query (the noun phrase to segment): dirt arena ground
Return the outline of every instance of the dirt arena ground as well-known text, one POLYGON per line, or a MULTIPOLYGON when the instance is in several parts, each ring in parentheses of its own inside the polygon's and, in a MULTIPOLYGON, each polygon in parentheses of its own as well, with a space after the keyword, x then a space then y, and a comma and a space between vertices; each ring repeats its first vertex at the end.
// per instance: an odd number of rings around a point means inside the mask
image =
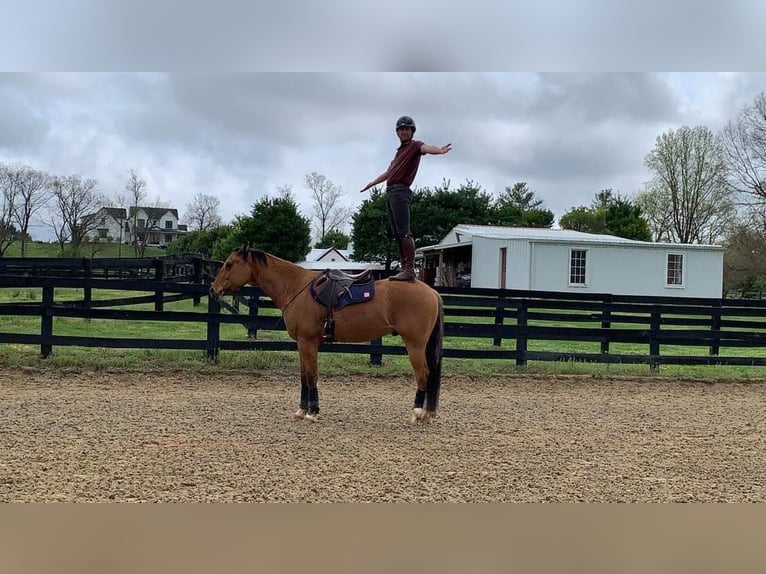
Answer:
POLYGON ((766 382, 703 382, 656 379, 512 376, 483 380, 444 376, 440 417, 428 425, 411 427, 406 423, 415 389, 407 377, 339 379, 325 376, 320 382, 321 420, 315 424, 290 419, 298 398, 297 378, 291 375, 230 373, 211 377, 188 372, 138 374, 0 368, 0 502, 92 501, 97 502, 231 501, 310 502, 554 502, 558 501, 669 502, 763 502, 766 461, 766 382))

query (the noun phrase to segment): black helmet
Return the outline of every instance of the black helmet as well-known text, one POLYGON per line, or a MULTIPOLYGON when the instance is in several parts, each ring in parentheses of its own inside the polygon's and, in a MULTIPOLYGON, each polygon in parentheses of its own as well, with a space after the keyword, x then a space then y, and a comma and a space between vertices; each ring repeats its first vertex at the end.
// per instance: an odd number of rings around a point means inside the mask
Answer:
POLYGON ((396 122, 396 129, 399 129, 401 127, 408 127, 412 128, 413 135, 416 130, 416 126, 414 121, 411 117, 407 116, 401 116, 396 122))

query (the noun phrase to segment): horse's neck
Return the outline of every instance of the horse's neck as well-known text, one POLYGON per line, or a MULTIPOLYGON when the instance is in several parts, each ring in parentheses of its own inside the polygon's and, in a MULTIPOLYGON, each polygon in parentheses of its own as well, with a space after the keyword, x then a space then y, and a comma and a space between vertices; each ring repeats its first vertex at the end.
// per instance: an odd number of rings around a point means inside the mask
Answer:
POLYGON ((260 265, 258 283, 265 294, 269 296, 277 307, 283 309, 285 305, 303 289, 304 289, 313 278, 315 274, 311 271, 289 262, 272 256, 267 256, 268 265, 260 265))

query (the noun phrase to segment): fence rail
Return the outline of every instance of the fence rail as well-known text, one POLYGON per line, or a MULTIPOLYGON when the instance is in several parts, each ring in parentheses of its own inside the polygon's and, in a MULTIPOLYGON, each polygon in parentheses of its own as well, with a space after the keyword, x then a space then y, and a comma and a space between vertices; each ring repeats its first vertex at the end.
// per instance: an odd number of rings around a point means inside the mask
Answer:
MULTIPOLYGON (((210 263, 196 257, 170 257, 164 258, 83 260, 0 258, 0 289, 42 289, 40 301, 0 302, 0 343, 38 345, 44 358, 57 346, 204 350, 212 360, 223 350, 295 350, 295 343, 288 340, 278 341, 258 339, 259 332, 286 329, 272 302, 256 287, 246 287, 235 296, 219 302, 209 298, 205 275, 210 263), (198 339, 95 337, 53 333, 57 317, 120 321, 191 322, 205 324, 205 337, 198 339), (9 332, 5 317, 40 317, 39 332, 9 332), (107 299, 93 299, 93 290, 129 291, 147 293, 107 299), (221 337, 221 325, 242 324, 244 337, 235 339, 221 337), (82 289, 82 300, 56 300, 56 290, 63 288, 82 289), (165 309, 169 303, 192 299, 195 311, 165 309), (152 304, 153 310, 129 308, 141 304, 152 304)), ((647 364, 656 369, 661 364, 766 366, 766 352, 759 356, 738 356, 730 350, 766 349, 766 303, 758 300, 678 298, 487 289, 437 288, 445 301, 445 357, 507 360, 523 366, 530 361, 570 361, 647 364), (551 342, 563 343, 560 350, 535 348, 551 342), (707 347, 706 355, 686 351, 697 347, 707 347), (632 345, 630 352, 614 352, 617 346, 632 345), (598 351, 585 349, 584 343, 598 345, 598 351), (468 339, 475 343, 472 349, 462 342, 468 339)), ((369 354, 371 362, 379 364, 383 355, 404 355, 404 347, 389 338, 364 344, 332 344, 319 347, 324 352, 369 354)))

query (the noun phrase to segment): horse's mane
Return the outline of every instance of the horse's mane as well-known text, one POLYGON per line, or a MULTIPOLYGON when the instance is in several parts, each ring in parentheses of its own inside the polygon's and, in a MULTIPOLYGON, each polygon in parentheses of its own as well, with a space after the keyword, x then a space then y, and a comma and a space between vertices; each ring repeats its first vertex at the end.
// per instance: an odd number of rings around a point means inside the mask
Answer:
POLYGON ((237 249, 238 254, 242 256, 247 260, 252 256, 253 260, 265 266, 268 264, 267 254, 263 251, 245 246, 243 246, 237 249))

